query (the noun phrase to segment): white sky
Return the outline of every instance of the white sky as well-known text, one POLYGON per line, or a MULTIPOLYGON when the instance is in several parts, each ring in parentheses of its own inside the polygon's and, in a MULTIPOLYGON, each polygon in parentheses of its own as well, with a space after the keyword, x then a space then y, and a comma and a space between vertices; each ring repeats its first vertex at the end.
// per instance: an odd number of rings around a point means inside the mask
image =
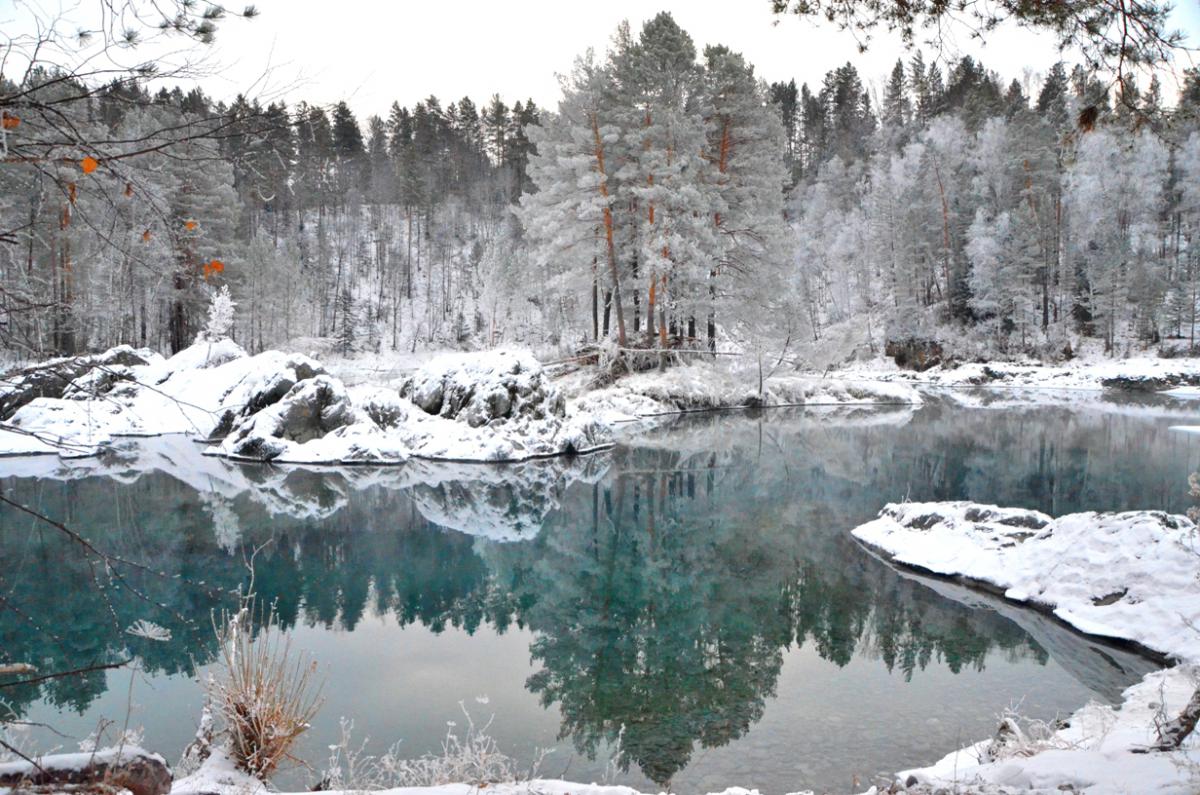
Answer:
MULTIPOLYGON (((210 58, 214 73, 201 81, 207 93, 228 100, 241 91, 265 99, 306 100, 324 105, 345 98, 361 119, 375 112, 383 116, 394 99, 408 106, 433 93, 446 104, 465 95, 480 103, 497 92, 509 103, 531 97, 542 107, 555 107, 559 94, 556 74, 569 71, 575 57, 591 46, 602 54, 620 20, 628 18, 635 32, 659 10, 668 10, 701 47, 718 42, 744 54, 768 81, 792 79, 818 86, 825 72, 849 59, 868 83, 880 86, 898 55, 908 57, 895 34, 877 31, 867 54, 859 54, 852 35, 839 33, 832 25, 771 14, 769 0, 610 0, 600 3, 556 0, 256 0, 261 16, 251 21, 230 18, 222 23, 210 58)), ((984 47, 962 34, 947 58, 970 53, 1007 79, 1043 74, 1059 57, 1051 37, 1011 27, 993 33, 984 47)), ((1200 44, 1200 0, 1179 0, 1175 25, 1188 34, 1193 45, 1200 44)), ((0 0, 0 27, 21 17, 21 0, 0 0)), ((74 7, 68 0, 33 0, 44 8, 74 7)), ((1167 79, 1165 89, 1173 94, 1173 80, 1167 79)))

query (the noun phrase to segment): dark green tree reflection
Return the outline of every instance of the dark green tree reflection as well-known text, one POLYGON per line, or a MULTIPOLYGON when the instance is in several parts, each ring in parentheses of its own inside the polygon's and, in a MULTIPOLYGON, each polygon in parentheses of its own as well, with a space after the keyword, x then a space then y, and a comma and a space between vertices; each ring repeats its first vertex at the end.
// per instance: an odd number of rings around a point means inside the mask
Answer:
MULTIPOLYGON (((182 460, 149 471, 130 465, 73 480, 25 477, 0 479, 4 494, 77 528, 105 550, 152 566, 158 574, 126 570, 127 584, 115 580, 62 534, 10 509, 0 508, 0 662, 30 662, 46 673, 134 657, 150 673, 187 673, 213 658, 212 619, 249 580, 244 560, 255 552, 255 591, 275 605, 283 624, 355 629, 370 615, 433 629, 523 626, 533 631, 531 691, 562 715, 561 733, 586 755, 616 745, 620 762, 665 785, 704 747, 720 746, 747 733, 775 693, 786 651, 804 646, 838 667, 859 659, 876 660, 901 682, 936 662, 955 672, 982 669, 996 654, 1045 662, 1048 653, 1100 695, 1112 696, 1141 673, 1136 663, 1051 629, 1024 628, 992 610, 967 606, 879 563, 845 535, 893 499, 975 499, 1062 513, 1083 508, 1188 507, 1180 479, 1198 466, 1196 447, 1136 418, 1052 412, 965 416, 934 405, 906 424, 833 424, 810 415, 771 414, 761 421, 697 418, 601 458, 509 469, 396 469, 389 474, 232 467, 210 473, 219 489, 191 476, 201 464, 182 460), (150 619, 172 631, 170 643, 146 641, 125 632, 137 619, 150 619)), ((82 711, 105 690, 106 677, 98 673, 3 690, 3 700, 18 716, 37 700, 82 711)))

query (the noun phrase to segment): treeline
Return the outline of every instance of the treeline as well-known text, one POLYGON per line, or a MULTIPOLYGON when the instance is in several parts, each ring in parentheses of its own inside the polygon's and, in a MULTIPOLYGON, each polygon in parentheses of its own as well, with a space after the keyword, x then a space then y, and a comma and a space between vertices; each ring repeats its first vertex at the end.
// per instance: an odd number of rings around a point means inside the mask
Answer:
POLYGON ((1190 70, 1174 108, 1157 81, 1116 94, 1085 69, 1058 64, 1044 78, 1006 81, 968 56, 943 68, 918 54, 897 66, 876 94, 849 63, 828 73, 819 87, 764 83, 742 56, 718 45, 699 50, 668 14, 659 14, 636 35, 623 25, 604 59, 581 58, 553 111, 520 102, 427 99, 360 122, 345 102, 330 106, 215 102, 197 90, 146 91, 142 77, 101 86, 35 69, 20 85, 0 81, 4 158, 0 171, 0 345, 20 358, 101 348, 124 342, 175 351, 194 340, 212 291, 228 283, 238 304, 235 335, 250 350, 290 344, 308 350, 395 350, 517 342, 565 346, 611 337, 632 345, 782 347, 803 336, 819 342, 835 327, 877 352, 885 340, 934 337, 994 352, 1059 354, 1082 334, 1117 352, 1175 337, 1177 348, 1194 348, 1200 281, 1200 72, 1190 70))
POLYGON ((862 328, 860 339, 955 338, 965 326, 978 350, 1061 354, 1074 335, 1096 336, 1108 351, 1118 352, 1179 337, 1178 348, 1194 349, 1200 256, 1200 136, 1200 71, 1188 71, 1179 104, 1169 112, 1157 78, 1141 93, 1133 87, 1111 96, 1107 86, 1082 69, 1058 64, 1039 83, 1004 82, 970 57, 953 64, 946 74, 917 55, 910 63, 898 62, 876 103, 850 64, 831 72, 817 93, 790 83, 771 87, 789 132, 788 157, 795 186, 790 208, 797 237, 796 273, 812 339, 820 339, 832 325, 851 324, 862 328))
POLYGON ((529 187, 525 168, 532 148, 523 130, 540 118, 533 101, 506 104, 496 95, 482 109, 467 97, 445 106, 433 95, 409 108, 394 103, 387 119, 372 116, 362 126, 344 101, 334 106, 259 104, 241 97, 228 106, 197 91, 162 90, 152 95, 128 81, 95 88, 42 71, 23 86, 0 85, 0 93, 29 98, 24 112, 6 110, 8 143, 14 151, 21 142, 51 147, 59 125, 42 120, 57 104, 73 129, 104 147, 105 156, 92 158, 84 148, 64 146, 50 156, 6 158, 0 177, 0 342, 20 355, 67 353, 125 342, 174 351, 192 342, 213 289, 229 283, 239 304, 237 336, 248 347, 260 349, 300 337, 333 338, 346 350, 365 346, 438 345, 465 339, 474 329, 471 324, 498 241, 514 236, 509 206, 529 187))

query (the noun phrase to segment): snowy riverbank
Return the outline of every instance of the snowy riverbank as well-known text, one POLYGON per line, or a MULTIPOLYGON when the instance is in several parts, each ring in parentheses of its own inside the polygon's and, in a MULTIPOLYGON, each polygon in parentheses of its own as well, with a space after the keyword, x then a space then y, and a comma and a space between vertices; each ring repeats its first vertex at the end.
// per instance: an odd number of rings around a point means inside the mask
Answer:
POLYGON ((1145 752, 1161 742, 1160 728, 1183 712, 1197 686, 1200 661, 1200 542, 1195 524, 1185 517, 1150 511, 1113 514, 1078 513, 1054 519, 1038 512, 961 502, 891 504, 876 519, 853 530, 855 538, 893 562, 1003 593, 1005 598, 1045 610, 1082 632, 1129 642, 1179 661, 1177 666, 1150 674, 1126 691, 1120 708, 1089 704, 1059 726, 1023 725, 1014 720, 1004 724, 996 737, 953 752, 932 766, 899 772, 896 784, 917 793, 948 787, 981 793, 1058 792, 1066 787, 1096 793, 1193 793, 1200 780, 1200 738, 1193 735, 1175 750, 1145 752))
POLYGON ((208 454, 246 461, 329 464, 393 464, 415 459, 469 462, 511 462, 599 450, 611 446, 617 427, 638 420, 641 428, 664 415, 688 410, 789 404, 806 406, 919 404, 921 399, 912 387, 899 384, 854 385, 831 379, 776 377, 754 384, 714 362, 626 376, 603 389, 590 389, 590 371, 556 382, 528 351, 511 350, 441 355, 407 376, 380 383, 349 386, 308 356, 270 351, 251 356, 230 340, 201 341, 166 360, 154 352, 123 347, 98 355, 56 360, 11 372, 0 378, 0 455, 58 454, 63 457, 96 455, 118 437, 188 434, 213 442, 208 454))
POLYGON ((948 367, 941 365, 920 371, 898 368, 891 360, 881 359, 858 363, 828 371, 829 376, 851 381, 904 383, 928 387, 1016 387, 1057 390, 1091 390, 1114 389, 1143 392, 1175 391, 1177 397, 1195 396, 1200 385, 1200 358, 1157 358, 1143 356, 1121 359, 1086 357, 1062 364, 996 362, 960 364, 948 367))

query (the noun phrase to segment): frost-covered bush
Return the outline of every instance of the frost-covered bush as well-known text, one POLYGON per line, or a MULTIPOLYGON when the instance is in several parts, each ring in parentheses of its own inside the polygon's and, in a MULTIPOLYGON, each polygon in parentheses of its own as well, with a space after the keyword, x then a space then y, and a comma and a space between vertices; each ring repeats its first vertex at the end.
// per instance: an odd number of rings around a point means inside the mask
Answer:
POLYGON ((536 777, 540 759, 524 770, 514 759, 500 751, 495 740, 487 733, 491 722, 477 728, 468 710, 459 702, 467 721, 465 729, 460 733, 456 724, 451 721, 440 753, 406 759, 400 756, 400 743, 393 744, 382 756, 365 754, 366 740, 356 745, 352 739, 353 722, 342 718, 340 743, 330 746, 331 753, 319 787, 324 790, 369 791, 408 787, 430 787, 451 784, 464 784, 481 788, 491 784, 529 781, 536 777))

